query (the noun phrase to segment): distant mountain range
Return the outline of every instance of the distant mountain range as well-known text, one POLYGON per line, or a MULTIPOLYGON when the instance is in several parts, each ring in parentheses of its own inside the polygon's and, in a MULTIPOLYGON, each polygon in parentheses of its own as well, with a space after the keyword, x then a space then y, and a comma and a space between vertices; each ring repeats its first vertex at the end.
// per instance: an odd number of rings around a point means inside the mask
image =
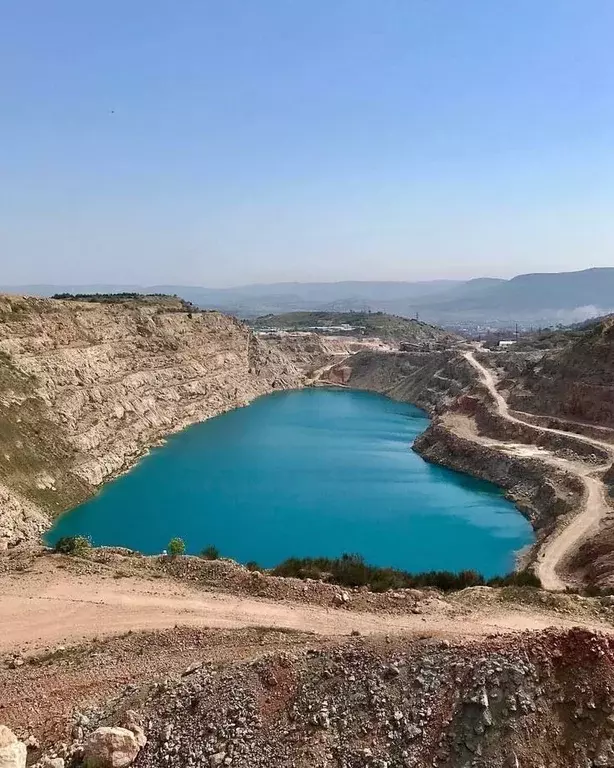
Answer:
POLYGON ((510 279, 480 278, 465 281, 443 280, 417 282, 367 281, 348 281, 329 283, 286 283, 258 284, 220 289, 175 285, 29 285, 0 287, 3 292, 48 296, 62 292, 79 293, 131 291, 175 294, 203 308, 219 309, 245 318, 296 311, 383 311, 407 317, 419 316, 421 320, 457 328, 479 325, 506 326, 518 322, 521 326, 567 324, 614 312, 614 268, 594 268, 575 272, 523 274, 510 279))

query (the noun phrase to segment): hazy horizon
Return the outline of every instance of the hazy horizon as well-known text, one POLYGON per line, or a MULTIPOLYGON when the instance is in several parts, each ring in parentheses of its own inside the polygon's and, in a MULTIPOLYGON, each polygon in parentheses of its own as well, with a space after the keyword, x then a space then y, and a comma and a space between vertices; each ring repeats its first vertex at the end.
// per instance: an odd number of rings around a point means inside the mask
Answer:
POLYGON ((0 65, 8 75, 2 83, 0 234, 3 284, 120 284, 228 287, 271 282, 420 281, 577 270, 614 263, 614 146, 609 132, 614 119, 614 50, 611 45, 614 5, 608 0, 521 0, 507 6, 489 0, 374 3, 370 0, 223 2, 158 0, 88 4, 75 0, 5 4, 0 32, 0 65))
MULTIPOLYGON (((367 284, 388 283, 460 283, 483 279, 506 280, 520 276, 515 274, 505 278, 492 275, 478 275, 465 279, 445 278, 447 277, 418 280, 388 280, 377 278, 373 279, 355 280, 351 278, 327 281, 311 280, 299 281, 295 280, 277 281, 255 281, 251 283, 237 283, 216 286, 190 282, 178 282, 152 283, 145 281, 127 283, 110 281, 82 282, 59 281, 19 283, 0 283, 0 287, 8 288, 13 287, 36 286, 61 287, 70 285, 76 287, 84 286, 99 287, 133 287, 152 288, 166 286, 173 287, 210 288, 214 290, 237 289, 244 287, 254 287, 272 285, 294 285, 325 284, 329 285, 349 283, 363 283, 367 284)), ((566 272, 587 271, 594 269, 614 269, 614 266, 609 265, 602 267, 583 267, 578 270, 566 270, 566 272)), ((555 272, 521 273, 524 274, 558 274, 555 272)))

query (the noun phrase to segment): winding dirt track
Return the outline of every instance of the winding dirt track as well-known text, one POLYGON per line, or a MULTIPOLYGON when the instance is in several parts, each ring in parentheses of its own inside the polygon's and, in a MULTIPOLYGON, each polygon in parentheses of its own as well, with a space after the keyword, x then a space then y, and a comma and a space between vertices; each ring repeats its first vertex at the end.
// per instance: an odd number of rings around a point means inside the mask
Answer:
POLYGON ((131 631, 167 629, 177 625, 204 628, 231 628, 262 627, 309 632, 322 636, 338 636, 358 632, 364 635, 406 635, 427 633, 432 636, 473 638, 491 634, 544 629, 548 627, 569 628, 580 624, 588 628, 612 631, 612 627, 583 617, 565 617, 555 613, 510 605, 460 609, 462 618, 437 604, 420 616, 408 611, 398 614, 372 613, 315 605, 214 592, 168 579, 147 579, 133 576, 116 580, 110 573, 79 575, 56 567, 54 559, 40 558, 30 572, 0 575, 0 654, 19 649, 30 652, 62 643, 71 644, 96 637, 103 637, 131 631))
POLYGON ((555 428, 539 427, 512 414, 505 399, 497 389, 495 374, 476 359, 472 350, 463 353, 468 362, 474 367, 493 398, 499 415, 510 422, 521 424, 533 430, 537 433, 544 432, 562 435, 606 451, 609 456, 609 461, 598 467, 588 465, 582 462, 563 459, 542 448, 535 455, 545 462, 576 474, 584 483, 586 491, 582 508, 569 524, 551 538, 541 551, 537 571, 544 588, 550 590, 563 590, 567 584, 557 572, 558 567, 566 556, 572 551, 592 532, 597 529, 601 521, 611 510, 606 499, 604 485, 596 475, 608 467, 614 458, 614 446, 609 443, 555 428))

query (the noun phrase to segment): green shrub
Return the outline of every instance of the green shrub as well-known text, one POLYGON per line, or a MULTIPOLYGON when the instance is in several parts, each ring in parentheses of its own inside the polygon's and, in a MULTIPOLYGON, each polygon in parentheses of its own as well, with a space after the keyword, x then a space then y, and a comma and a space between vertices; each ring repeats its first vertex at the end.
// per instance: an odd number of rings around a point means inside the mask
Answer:
POLYGON ((479 573, 473 570, 466 570, 458 572, 444 571, 433 571, 414 573, 392 568, 382 568, 367 564, 361 556, 356 554, 345 554, 338 558, 290 558, 282 562, 272 571, 273 575, 285 577, 310 578, 349 587, 367 586, 371 591, 382 592, 392 589, 435 587, 443 591, 452 591, 478 586, 502 586, 511 585, 540 587, 541 583, 535 575, 527 571, 510 574, 504 577, 497 577, 488 581, 479 573))
POLYGON ((247 570, 252 571, 261 571, 263 570, 260 566, 256 561, 247 561, 246 566, 247 570))
POLYGON ((493 587, 502 586, 509 586, 528 587, 541 588, 542 586, 541 581, 537 575, 531 571, 527 570, 517 572, 513 572, 503 577, 494 577, 488 581, 488 585, 493 587))
POLYGON ((78 556, 85 556, 91 547, 92 546, 91 541, 89 538, 82 536, 64 536, 57 541, 54 548, 56 552, 63 554, 78 556))
POLYGON ((182 538, 176 537, 171 539, 168 545, 167 550, 171 557, 175 557, 183 555, 185 552, 185 544, 182 538))
POLYGON ((200 557, 207 560, 216 560, 220 558, 220 553, 218 549, 213 545, 209 545, 200 552, 200 557))

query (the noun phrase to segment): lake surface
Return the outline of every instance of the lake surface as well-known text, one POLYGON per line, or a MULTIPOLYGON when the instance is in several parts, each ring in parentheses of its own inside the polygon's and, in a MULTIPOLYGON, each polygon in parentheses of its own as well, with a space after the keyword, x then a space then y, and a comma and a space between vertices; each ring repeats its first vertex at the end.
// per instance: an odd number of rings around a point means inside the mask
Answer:
POLYGON ((268 395, 245 407, 183 430, 144 458, 134 469, 104 486, 98 495, 59 519, 47 538, 52 543, 64 535, 88 534, 96 545, 121 545, 149 553, 160 553, 174 535, 184 538, 189 553, 197 553, 210 544, 217 546, 222 555, 271 567, 289 556, 338 556, 345 552, 361 553, 369 563, 414 571, 473 568, 490 577, 513 569, 514 552, 533 541, 531 526, 495 486, 427 463, 410 449, 413 439, 429 425, 426 415, 415 407, 371 393, 336 389, 306 389, 268 395))

